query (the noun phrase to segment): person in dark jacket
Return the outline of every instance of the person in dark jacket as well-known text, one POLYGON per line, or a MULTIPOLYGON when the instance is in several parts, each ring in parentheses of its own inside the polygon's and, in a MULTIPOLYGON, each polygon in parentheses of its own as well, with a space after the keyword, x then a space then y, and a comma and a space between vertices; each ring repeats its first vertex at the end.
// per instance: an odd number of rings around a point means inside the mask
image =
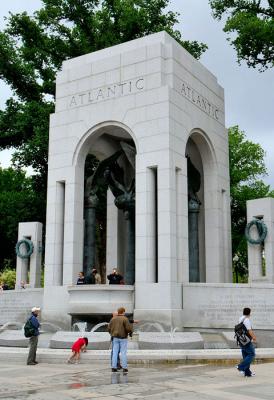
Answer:
POLYGON ((36 354, 38 342, 39 330, 40 324, 37 317, 38 317, 41 308, 35 307, 32 308, 32 313, 30 319, 31 324, 34 328, 34 332, 33 336, 30 337, 29 343, 30 347, 29 348, 29 352, 27 361, 27 365, 35 365, 39 363, 36 360, 36 354))
POLYGON ((112 372, 117 372, 118 355, 121 353, 121 362, 124 374, 128 372, 127 365, 127 342, 128 334, 132 334, 132 326, 129 322, 128 318, 125 317, 125 307, 120 307, 117 311, 117 315, 112 318, 108 326, 108 330, 111 336, 113 349, 112 354, 112 372))
POLYGON ((80 285, 88 283, 86 281, 86 279, 83 272, 79 272, 78 277, 77 283, 75 284, 80 285))
POLYGON ((7 284, 3 281, 2 284, 2 289, 5 290, 9 290, 9 288, 7 284))
POLYGON ((119 274, 116 268, 113 268, 113 270, 111 274, 107 275, 107 279, 109 280, 109 284, 120 284, 123 280, 123 276, 119 274))

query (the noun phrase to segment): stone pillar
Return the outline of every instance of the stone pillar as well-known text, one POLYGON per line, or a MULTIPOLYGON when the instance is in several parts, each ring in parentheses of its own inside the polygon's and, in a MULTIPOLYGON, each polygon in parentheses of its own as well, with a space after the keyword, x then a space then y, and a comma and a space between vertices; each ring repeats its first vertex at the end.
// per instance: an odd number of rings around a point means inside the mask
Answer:
MULTIPOLYGON (((264 243, 265 271, 265 275, 263 275, 262 262, 262 247, 260 244, 256 245, 248 243, 248 257, 249 279, 249 283, 255 282, 274 283, 274 233, 273 229, 274 223, 274 198, 263 198, 247 201, 247 223, 248 223, 255 218, 262 218, 268 230, 264 243)), ((256 229, 250 229, 251 236, 255 239, 257 234, 256 229)))
POLYGON ((114 201, 114 197, 109 188, 107 191, 107 228, 106 251, 106 273, 107 275, 111 273, 113 268, 118 268, 118 215, 119 211, 117 207, 115 206, 114 201))
POLYGON ((189 222, 188 220, 189 228, 189 282, 200 282, 199 257, 199 230, 198 219, 200 206, 199 202, 192 199, 190 199, 188 204, 189 210, 189 222))
POLYGON ((157 229, 156 218, 157 220, 157 200, 156 196, 157 184, 157 168, 147 168, 146 172, 147 176, 147 184, 145 196, 146 203, 147 209, 147 220, 146 224, 148 229, 147 244, 147 282, 155 283, 157 278, 157 248, 158 247, 156 235, 157 229))
POLYGON ((27 238, 33 242, 33 252, 29 259, 23 259, 17 256, 16 275, 16 287, 20 287, 21 280, 29 284, 33 288, 41 287, 41 267, 42 245, 42 229, 43 225, 39 222, 26 222, 22 223, 19 223, 18 232, 18 241, 27 238), (29 281, 28 278, 28 268, 29 270, 29 281))
POLYGON ((134 214, 135 210, 132 212, 125 212, 125 216, 127 224, 127 258, 126 262, 125 279, 125 283, 129 285, 133 285, 135 282, 135 218, 134 214))
POLYGON ((53 284, 58 286, 63 284, 63 259, 64 237, 64 224, 65 202, 65 182, 56 182, 56 206, 55 213, 56 211, 55 240, 55 258, 54 277, 53 284))
POLYGON ((66 185, 64 181, 51 182, 49 178, 47 200, 47 213, 46 236, 45 263, 45 287, 54 285, 58 286, 63 284, 63 263, 64 241, 64 224, 65 202, 65 195, 66 185))
POLYGON ((185 168, 176 168, 176 220, 177 242, 177 247, 176 251, 177 257, 177 278, 178 282, 189 282, 189 269, 188 246, 188 204, 187 181, 187 175, 182 172, 186 170, 186 163, 187 159, 184 157, 183 161, 185 162, 185 168))
MULTIPOLYGON (((157 173, 157 167, 148 165, 142 165, 141 171, 136 173, 136 203, 136 261, 135 282, 142 287, 146 283, 156 283, 156 269, 157 265, 156 260, 156 239, 155 235, 156 231, 156 212, 155 205, 156 201, 155 196, 157 173)), ((138 171, 139 164, 143 164, 139 161, 139 157, 137 153, 136 160, 136 171, 138 171)))
POLYGON ((72 183, 66 185, 65 211, 64 224, 64 245, 63 278, 63 284, 67 285, 76 284, 78 274, 83 268, 83 250, 84 246, 83 237, 84 222, 83 217, 84 184, 84 180, 81 176, 72 183))
POLYGON ((158 171, 158 250, 158 282, 177 282, 177 268, 176 245, 176 190, 175 168, 165 169, 159 168, 158 171))
POLYGON ((90 195, 85 201, 85 208, 84 212, 85 216, 85 222, 84 245, 84 266, 83 268, 86 275, 91 273, 91 269, 95 267, 96 243, 96 207, 99 201, 97 195, 90 195))

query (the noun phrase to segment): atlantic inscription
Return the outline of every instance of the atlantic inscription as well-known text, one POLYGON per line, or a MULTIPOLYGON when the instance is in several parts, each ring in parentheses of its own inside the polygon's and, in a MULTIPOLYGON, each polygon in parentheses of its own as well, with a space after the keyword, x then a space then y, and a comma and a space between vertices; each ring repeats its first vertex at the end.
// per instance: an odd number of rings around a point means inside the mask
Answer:
POLYGON ((186 82, 181 80, 180 85, 177 89, 182 96, 186 98, 211 117, 218 121, 219 120, 219 116, 220 110, 213 104, 200 94, 194 89, 186 82))
POLYGON ((94 103, 135 93, 139 92, 145 89, 145 79, 141 77, 136 79, 122 82, 97 88, 95 89, 91 89, 81 93, 73 95, 69 100, 68 107, 71 108, 82 106, 94 103))

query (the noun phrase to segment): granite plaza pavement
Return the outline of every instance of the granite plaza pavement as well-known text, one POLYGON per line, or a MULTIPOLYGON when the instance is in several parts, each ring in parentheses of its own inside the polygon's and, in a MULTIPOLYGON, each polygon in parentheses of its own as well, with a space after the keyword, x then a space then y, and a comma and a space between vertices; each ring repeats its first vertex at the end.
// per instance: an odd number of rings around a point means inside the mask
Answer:
POLYGON ((165 363, 148 365, 140 364, 130 365, 128 374, 110 372, 108 361, 85 363, 77 365, 69 365, 63 362, 56 364, 40 363, 36 366, 27 366, 22 363, 6 362, 1 356, 0 363, 0 399, 37 400, 47 400, 51 399, 64 400, 98 399, 103 400, 126 399, 141 399, 156 400, 160 399, 211 400, 254 400, 259 399, 272 400, 274 396, 274 363, 263 363, 252 366, 257 376, 250 378, 244 378, 237 372, 234 365, 190 364, 169 364, 165 363))
MULTIPOLYGON (((66 361, 71 353, 70 349, 49 348, 49 341, 52 334, 44 333, 39 340, 39 345, 37 353, 38 366, 27 366, 26 362, 28 351, 27 347, 0 347, 0 399, 39 400, 101 399, 105 400, 124 399, 184 399, 221 400, 225 399, 238 400, 257 399, 274 400, 274 346, 256 348, 256 363, 251 367, 257 376, 250 378, 243 378, 235 368, 241 357, 240 348, 220 348, 224 343, 220 341, 222 335, 214 333, 203 335, 205 349, 150 349, 144 350, 134 349, 134 345, 128 350, 129 372, 126 376, 121 372, 112 374, 109 363, 110 350, 89 350, 81 356, 81 363, 77 365, 68 365, 66 361)), ((137 343, 130 340, 128 345, 137 343)), ((271 338, 267 332, 267 338, 271 338)), ((266 343, 271 344, 271 340, 266 343)))

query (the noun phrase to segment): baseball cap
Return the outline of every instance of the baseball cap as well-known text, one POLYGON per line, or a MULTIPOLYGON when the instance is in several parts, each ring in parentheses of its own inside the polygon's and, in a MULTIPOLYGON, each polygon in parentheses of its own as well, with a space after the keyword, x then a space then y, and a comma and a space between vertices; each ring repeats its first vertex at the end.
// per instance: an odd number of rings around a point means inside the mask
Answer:
POLYGON ((42 310, 38 307, 33 307, 31 311, 34 312, 42 310))

